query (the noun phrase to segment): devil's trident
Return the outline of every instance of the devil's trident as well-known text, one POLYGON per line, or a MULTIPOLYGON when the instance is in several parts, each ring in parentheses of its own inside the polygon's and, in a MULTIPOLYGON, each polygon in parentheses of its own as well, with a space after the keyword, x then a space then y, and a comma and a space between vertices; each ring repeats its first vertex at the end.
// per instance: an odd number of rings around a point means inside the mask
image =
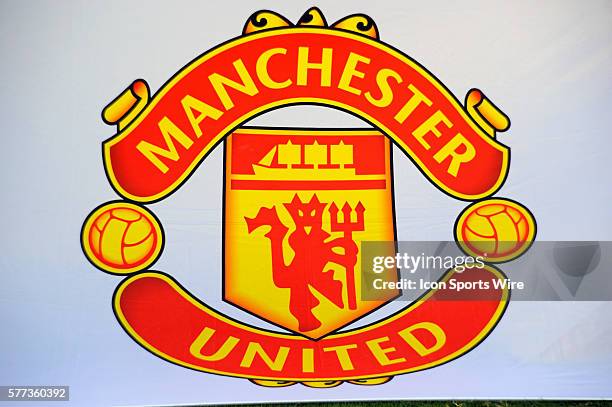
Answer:
MULTIPOLYGON (((357 255, 357 247, 353 240, 352 233, 355 231, 365 231, 364 216, 365 208, 360 200, 354 209, 356 216, 356 222, 351 222, 351 214, 353 210, 347 201, 342 208, 343 219, 341 223, 338 216, 339 210, 334 202, 331 203, 329 208, 332 232, 343 232, 345 241, 353 243, 352 245, 348 244, 345 245, 345 257, 348 259, 357 255)), ((349 309, 353 310, 357 309, 356 298, 355 275, 354 265, 345 265, 346 271, 347 295, 349 309)))

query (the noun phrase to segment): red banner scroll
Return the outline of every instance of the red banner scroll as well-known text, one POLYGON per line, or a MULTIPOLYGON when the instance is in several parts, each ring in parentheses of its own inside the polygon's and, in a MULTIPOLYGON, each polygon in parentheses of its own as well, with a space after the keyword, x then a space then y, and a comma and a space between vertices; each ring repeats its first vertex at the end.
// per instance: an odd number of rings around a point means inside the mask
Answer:
MULTIPOLYGON (((139 104, 119 124, 120 132, 103 144, 105 168, 113 186, 123 197, 140 202, 152 202, 163 198, 178 188, 219 141, 245 121, 269 110, 296 104, 319 104, 346 111, 370 123, 388 135, 434 184, 447 193, 460 199, 478 199, 494 193, 505 180, 509 157, 508 149, 494 139, 482 118, 462 106, 436 78, 413 60, 380 41, 348 32, 323 28, 289 28, 264 31, 240 37, 225 43, 197 58, 176 74, 147 104, 148 92, 143 81, 136 81, 131 91, 136 98, 145 96, 144 104, 139 104)), ((484 96, 476 90, 467 102, 478 105, 484 96)), ((116 112, 109 110, 105 114, 111 118, 116 112)))
POLYGON ((115 313, 125 330, 141 345, 161 358, 185 367, 218 374, 255 379, 289 381, 312 381, 349 380, 385 377, 421 370, 439 365, 465 354, 484 339, 502 316, 508 302, 509 292, 504 288, 494 288, 493 280, 506 278, 501 272, 489 265, 482 269, 474 269, 461 273, 449 271, 441 281, 488 281, 491 287, 483 296, 470 289, 460 292, 447 288, 430 291, 414 304, 376 323, 348 331, 329 335, 317 341, 312 341, 299 335, 274 332, 250 326, 220 314, 195 298, 170 277, 162 273, 147 272, 128 277, 117 289, 114 300, 115 313))

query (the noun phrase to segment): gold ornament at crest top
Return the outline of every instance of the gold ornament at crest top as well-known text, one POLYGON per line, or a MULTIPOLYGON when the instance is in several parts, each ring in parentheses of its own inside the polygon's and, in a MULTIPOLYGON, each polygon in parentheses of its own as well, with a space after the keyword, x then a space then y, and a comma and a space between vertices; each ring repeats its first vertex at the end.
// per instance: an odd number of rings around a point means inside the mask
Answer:
POLYGON ((316 7, 312 7, 312 8, 305 12, 302 16, 298 21, 297 26, 307 26, 326 27, 328 26, 327 22, 324 16, 320 10, 316 7))
MULTIPOLYGON (((251 15, 244 27, 243 34, 249 34, 265 30, 294 26, 290 21, 281 15, 272 11, 266 10, 261 10, 251 15)), ((332 29, 348 31, 376 39, 379 39, 378 31, 373 19, 364 14, 354 14, 344 18, 331 25, 332 29)), ((318 27, 327 28, 328 24, 322 12, 316 7, 312 7, 304 13, 297 23, 297 26, 306 27, 318 27)))
POLYGON ((281 15, 272 11, 262 10, 252 14, 248 19, 243 30, 243 34, 250 34, 255 32, 277 28, 294 26, 291 22, 281 15))
MULTIPOLYGON (((379 40, 379 33, 376 25, 370 17, 364 14, 355 14, 346 17, 329 26, 320 8, 312 7, 303 14, 295 25, 278 13, 268 10, 261 10, 252 14, 248 19, 243 29, 244 35, 267 30, 290 27, 317 27, 325 29, 348 31, 379 40)), ((102 114, 103 120, 110 125, 116 125, 119 131, 123 130, 144 109, 151 99, 149 88, 145 80, 138 79, 105 107, 102 114)), ((510 120, 491 100, 478 89, 471 89, 467 94, 464 102, 467 113, 491 138, 495 138, 497 132, 502 132, 510 128, 510 120)))
POLYGON ((379 36, 377 28, 372 18, 364 14, 356 14, 344 18, 332 25, 332 28, 344 30, 353 32, 379 40, 379 36))

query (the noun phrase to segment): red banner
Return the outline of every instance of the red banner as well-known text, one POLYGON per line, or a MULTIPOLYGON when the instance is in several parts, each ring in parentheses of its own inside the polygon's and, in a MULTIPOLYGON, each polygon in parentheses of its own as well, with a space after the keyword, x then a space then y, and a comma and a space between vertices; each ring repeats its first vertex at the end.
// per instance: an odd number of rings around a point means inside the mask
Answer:
MULTIPOLYGON (((255 379, 289 381, 363 380, 368 378, 385 377, 434 367, 465 354, 480 343, 494 327, 503 314, 509 299, 509 291, 490 284, 491 288, 483 293, 476 293, 477 289, 467 289, 460 292, 447 288, 429 291, 420 300, 400 311, 378 322, 351 330, 329 335, 317 341, 312 341, 299 335, 274 332, 244 324, 221 314, 196 299, 169 276, 155 272, 145 272, 127 278, 117 289, 114 300, 115 313, 125 330, 141 345, 161 358, 188 368, 225 375, 255 379)), ((459 283, 473 281, 489 281, 506 278, 498 269, 487 266, 481 269, 474 268, 462 273, 450 271, 440 281, 454 280, 459 283)))
MULTIPOLYGON (((106 170, 113 187, 124 197, 141 202, 150 202, 164 198, 180 186, 221 139, 249 119, 270 110, 297 104, 317 104, 339 109, 356 115, 388 135, 434 184, 448 194, 463 199, 478 199, 494 193, 505 180, 509 157, 508 149, 483 130, 482 118, 474 118, 436 78, 410 58, 380 41, 344 31, 318 28, 290 28, 264 31, 234 39, 200 56, 176 74, 140 112, 133 110, 117 135, 104 143, 104 158, 106 170)), ((136 82, 132 92, 137 95, 144 82, 136 82)), ((474 105, 484 96, 473 91, 474 105)))

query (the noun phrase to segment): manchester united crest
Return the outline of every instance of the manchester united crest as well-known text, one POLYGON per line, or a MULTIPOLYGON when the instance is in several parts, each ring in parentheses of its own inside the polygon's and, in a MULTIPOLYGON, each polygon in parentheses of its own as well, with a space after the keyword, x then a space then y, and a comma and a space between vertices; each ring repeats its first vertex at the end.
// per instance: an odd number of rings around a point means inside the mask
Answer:
MULTIPOLYGON (((226 300, 291 331, 316 339, 334 331, 382 305, 384 301, 360 301, 361 283, 359 241, 393 241, 395 237, 392 188, 390 141, 379 132, 370 130, 319 131, 312 130, 246 129, 242 128, 226 139, 225 228, 225 245, 224 295, 226 300)), ((390 301, 394 293, 388 293, 390 301)))
MULTIPOLYGON (((436 188, 452 198, 470 202, 449 233, 467 255, 481 256, 487 264, 468 273, 450 266, 440 281, 502 280, 505 274, 494 264, 512 260, 526 251, 535 238, 536 224, 530 212, 518 202, 494 196, 502 186, 508 172, 510 149, 496 138, 511 125, 509 119, 481 90, 471 89, 461 104, 437 78, 408 56, 381 41, 376 23, 364 14, 351 15, 330 25, 318 8, 307 11, 295 24, 271 11, 257 12, 248 19, 241 35, 200 55, 175 74, 153 97, 145 80, 137 79, 102 110, 102 118, 118 132, 102 144, 102 156, 108 180, 120 198, 100 205, 87 216, 80 235, 84 254, 95 267, 121 278, 111 302, 119 323, 136 342, 159 358, 197 371, 249 379, 260 386, 277 387, 298 384, 320 388, 333 387, 345 382, 357 385, 383 384, 395 376, 434 367, 466 354, 488 336, 502 316, 509 300, 509 288, 493 284, 481 300, 452 297, 443 289, 433 288, 404 308, 370 324, 359 323, 362 317, 384 307, 402 293, 399 289, 390 289, 372 299, 360 295, 368 284, 363 272, 372 266, 364 258, 364 242, 391 242, 382 254, 394 256, 396 236, 392 148, 404 154, 436 188), (190 177, 213 148, 224 148, 223 213, 218 214, 223 226, 222 297, 225 302, 279 328, 271 331, 226 316, 189 292, 169 271, 154 270, 154 264, 163 253, 165 237, 162 222, 146 205, 167 199, 179 188, 188 187, 190 177), (372 126, 356 129, 246 127, 245 121, 271 110, 299 104, 313 104, 349 112, 372 126)), ((392 282, 398 280, 398 270, 387 266, 380 277, 392 282)))

